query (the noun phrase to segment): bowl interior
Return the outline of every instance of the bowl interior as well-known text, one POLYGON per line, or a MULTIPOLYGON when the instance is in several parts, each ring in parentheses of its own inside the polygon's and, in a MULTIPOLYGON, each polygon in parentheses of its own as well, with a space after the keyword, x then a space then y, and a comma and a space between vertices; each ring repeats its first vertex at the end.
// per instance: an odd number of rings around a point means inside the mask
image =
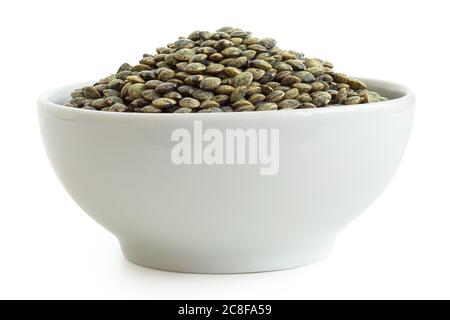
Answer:
MULTIPOLYGON (((398 84, 386 81, 371 79, 361 78, 357 78, 367 83, 370 91, 376 91, 390 100, 398 99, 403 97, 407 95, 409 91, 408 89, 398 84)), ((81 87, 95 83, 95 81, 90 81, 92 82, 87 82, 69 85, 63 88, 55 90, 50 93, 45 97, 49 102, 60 105, 63 105, 70 100, 70 93, 74 90, 81 87)))

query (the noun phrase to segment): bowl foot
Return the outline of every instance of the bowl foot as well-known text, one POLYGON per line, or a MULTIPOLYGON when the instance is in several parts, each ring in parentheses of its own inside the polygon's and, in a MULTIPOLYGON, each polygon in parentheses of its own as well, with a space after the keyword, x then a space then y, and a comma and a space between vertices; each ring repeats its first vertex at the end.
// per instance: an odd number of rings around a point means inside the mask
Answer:
POLYGON ((216 274, 249 273, 258 272, 273 271, 296 268, 304 266, 318 262, 324 259, 331 253, 334 243, 334 239, 301 247, 293 252, 286 252, 274 251, 257 254, 250 252, 246 254, 239 253, 235 254, 234 253, 198 254, 198 252, 193 252, 189 253, 184 250, 167 250, 150 246, 138 245, 122 241, 120 243, 122 251, 127 260, 138 265, 158 270, 174 272, 191 273, 216 274))

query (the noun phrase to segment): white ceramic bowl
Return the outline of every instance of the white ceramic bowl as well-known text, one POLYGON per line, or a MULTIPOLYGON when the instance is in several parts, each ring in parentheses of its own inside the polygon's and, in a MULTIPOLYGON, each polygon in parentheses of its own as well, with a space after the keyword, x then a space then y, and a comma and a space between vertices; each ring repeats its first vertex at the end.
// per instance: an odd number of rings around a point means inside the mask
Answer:
POLYGON ((378 197, 392 177, 400 161, 408 140, 413 118, 414 98, 407 88, 390 82, 365 79, 371 88, 392 99, 386 102, 353 106, 334 106, 325 108, 284 111, 237 113, 151 114, 114 113, 83 110, 60 106, 67 101, 71 90, 84 84, 76 84, 50 91, 39 98, 38 111, 43 141, 52 166, 67 191, 82 209, 119 239, 124 255, 132 262, 152 268, 182 272, 221 273, 253 272, 291 268, 316 262, 329 254, 337 233, 360 214, 378 197), (192 131, 194 121, 201 121, 204 129, 215 128, 224 133, 226 129, 279 129, 279 171, 273 175, 260 175, 260 167, 251 164, 235 165, 176 165, 171 160, 171 151, 174 145, 171 135, 175 129, 184 128, 192 131))

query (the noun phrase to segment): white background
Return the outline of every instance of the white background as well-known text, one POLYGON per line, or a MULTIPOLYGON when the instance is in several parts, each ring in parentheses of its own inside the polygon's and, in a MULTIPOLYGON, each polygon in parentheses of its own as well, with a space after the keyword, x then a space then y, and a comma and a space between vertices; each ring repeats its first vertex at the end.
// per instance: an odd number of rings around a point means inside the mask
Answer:
POLYGON ((450 51, 448 47, 450 25, 448 1, 281 1, 204 1, 71 1, 15 1, 0 1, 0 253, 0 298, 192 298, 275 298, 450 298, 450 151, 450 51), (415 90, 417 97, 417 110, 412 136, 403 161, 393 181, 379 199, 356 221, 339 236, 334 253, 324 261, 304 268, 279 272, 224 276, 178 274, 150 270, 130 264, 123 258, 117 241, 79 209, 62 188, 49 165, 41 143, 34 102, 42 91, 65 84, 99 78, 115 71, 122 62, 137 63, 142 53, 149 52, 197 29, 214 30, 226 24, 252 31, 258 37, 276 37, 281 48, 301 50, 308 56, 331 60, 338 70, 349 74, 390 80, 406 84, 415 90))

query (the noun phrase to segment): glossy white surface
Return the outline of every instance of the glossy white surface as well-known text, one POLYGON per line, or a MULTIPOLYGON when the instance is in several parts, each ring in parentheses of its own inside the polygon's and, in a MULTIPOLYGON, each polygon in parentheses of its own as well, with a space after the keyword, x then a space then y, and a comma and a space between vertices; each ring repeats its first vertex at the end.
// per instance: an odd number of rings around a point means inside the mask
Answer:
POLYGON ((374 80, 366 80, 372 87, 395 99, 387 102, 350 107, 331 107, 313 110, 300 110, 269 112, 211 114, 121 114, 81 110, 59 106, 78 84, 54 90, 40 97, 38 109, 41 130, 46 150, 56 174, 72 198, 94 219, 117 236, 128 259, 139 264, 159 269, 187 272, 222 273, 249 272, 283 269, 304 265, 320 260, 329 253, 336 234, 369 206, 384 189, 398 166, 408 139, 413 115, 413 96, 406 88, 392 83, 374 80), (280 130, 280 172, 273 176, 261 176, 257 168, 250 166, 176 166, 170 161, 171 133, 176 128, 191 128, 194 120, 203 120, 203 127, 224 130, 228 128, 272 128, 280 130))

